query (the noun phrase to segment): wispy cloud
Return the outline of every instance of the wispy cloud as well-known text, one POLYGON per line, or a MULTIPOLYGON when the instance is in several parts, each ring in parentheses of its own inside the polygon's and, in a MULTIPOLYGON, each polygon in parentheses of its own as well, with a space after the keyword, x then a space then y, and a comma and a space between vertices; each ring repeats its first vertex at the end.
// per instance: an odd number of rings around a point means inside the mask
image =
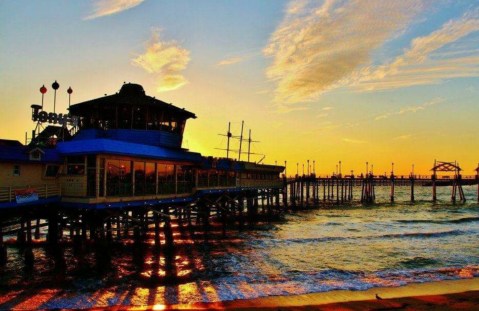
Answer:
POLYGON ((288 105, 282 104, 278 104, 274 106, 275 108, 275 112, 280 114, 289 113, 295 111, 302 111, 310 109, 307 107, 295 105, 288 105))
POLYGON ((243 59, 242 57, 234 57, 230 58, 227 59, 223 60, 222 60, 217 63, 218 66, 223 66, 232 65, 240 62, 244 60, 243 59))
POLYGON ((85 20, 116 14, 121 12, 132 8, 137 6, 145 0, 92 0, 93 10, 91 14, 84 18, 85 20))
POLYGON ((415 38, 411 43, 411 47, 388 64, 373 68, 366 68, 361 72, 355 87, 360 90, 379 90, 397 88, 415 85, 433 84, 438 83, 445 79, 463 77, 475 77, 479 76, 479 57, 475 55, 464 56, 465 53, 476 50, 477 42, 473 42, 466 50, 463 46, 457 51, 450 51, 441 53, 437 52, 448 45, 457 41, 474 32, 479 31, 479 11, 478 9, 465 13, 460 19, 448 21, 439 29, 425 36, 415 38), (433 57, 436 52, 438 57, 433 57))
POLYGON ((316 116, 319 118, 323 118, 329 116, 329 112, 334 109, 332 108, 334 107, 326 106, 328 107, 324 107, 320 109, 320 113, 316 116))
POLYGON ((363 144, 368 142, 366 141, 360 140, 347 138, 343 138, 342 141, 347 143, 356 144, 363 144))
POLYGON ((406 140, 410 139, 415 135, 411 134, 404 134, 406 135, 402 135, 392 138, 395 140, 406 140))
POLYGON ((394 112, 390 112, 376 116, 374 120, 379 120, 386 119, 392 116, 403 115, 409 113, 414 113, 427 109, 427 108, 441 103, 445 100, 441 98, 434 98, 432 100, 420 105, 404 107, 399 110, 394 112))
POLYGON ((326 0, 320 5, 315 2, 299 0, 291 1, 286 11, 283 21, 271 36, 268 44, 263 51, 265 55, 273 59, 272 63, 267 69, 266 74, 268 78, 276 82, 275 100, 279 102, 294 103, 313 100, 326 91, 341 84, 343 79, 349 78, 352 73, 369 63, 371 53, 398 31, 404 29, 411 19, 422 7, 422 2, 418 0, 390 1, 326 0))
POLYGON ((177 89, 188 82, 182 74, 182 72, 186 67, 190 60, 190 52, 182 47, 175 41, 162 41, 160 37, 160 30, 154 30, 151 40, 147 43, 145 52, 132 60, 132 64, 141 68, 148 72, 158 76, 158 92, 167 91, 177 89))

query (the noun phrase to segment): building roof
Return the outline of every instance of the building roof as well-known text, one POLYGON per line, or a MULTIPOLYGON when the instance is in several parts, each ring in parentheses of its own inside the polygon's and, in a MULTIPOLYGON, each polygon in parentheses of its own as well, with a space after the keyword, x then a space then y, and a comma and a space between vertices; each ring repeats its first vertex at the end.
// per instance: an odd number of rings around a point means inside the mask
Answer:
POLYGON ((0 139, 0 146, 24 146, 19 141, 15 140, 0 139))
POLYGON ((84 140, 63 142, 59 142, 57 145, 58 152, 63 156, 96 154, 107 154, 128 156, 160 160, 168 160, 194 162, 201 162, 201 153, 191 152, 181 149, 171 149, 158 146, 147 145, 108 139, 90 139, 88 140, 84 140))
POLYGON ((0 144, 0 162, 16 162, 45 163, 62 163, 58 153, 56 149, 34 147, 34 148, 27 146, 21 145, 4 145, 0 144), (30 152, 36 149, 41 151, 42 155, 40 160, 30 160, 30 152))
POLYGON ((173 115, 176 115, 186 119, 189 118, 196 118, 195 114, 186 110, 167 103, 150 96, 146 95, 142 86, 138 84, 126 83, 122 87, 118 93, 112 95, 108 95, 73 105, 69 108, 72 115, 82 116, 86 111, 97 110, 99 106, 123 105, 142 106, 156 107, 173 115))

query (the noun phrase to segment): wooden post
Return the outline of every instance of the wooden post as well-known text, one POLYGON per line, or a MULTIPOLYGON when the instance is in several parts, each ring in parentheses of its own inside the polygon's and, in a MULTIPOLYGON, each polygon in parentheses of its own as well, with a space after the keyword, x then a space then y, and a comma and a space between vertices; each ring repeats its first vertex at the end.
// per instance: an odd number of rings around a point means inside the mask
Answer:
POLYGON ((3 225, 0 221, 0 266, 5 266, 7 262, 7 256, 8 258, 7 249, 5 245, 4 246, 3 237, 3 225))
POLYGON ((306 205, 308 205, 309 199, 310 198, 309 191, 311 186, 310 177, 308 176, 306 180, 306 205))
POLYGON ((304 203, 304 177, 303 175, 300 179, 300 206, 302 207, 304 203))
POLYGON ((335 180, 336 184, 336 204, 340 205, 339 204, 339 195, 340 197, 339 188, 339 179, 337 179, 335 180))
POLYGON ((362 204, 365 200, 365 186, 366 180, 367 179, 363 178, 361 184, 361 200, 360 200, 362 204))
MULTIPOLYGON (((326 179, 323 179, 323 202, 326 202, 326 179)), ((478 195, 478 199, 479 201, 479 197, 478 195)))
POLYGON ((157 213, 154 213, 153 217, 154 219, 154 227, 155 235, 154 240, 157 251, 160 247, 160 221, 159 217, 157 213))
POLYGON ((107 234, 106 232, 107 240, 108 242, 112 242, 113 237, 112 234, 112 221, 110 216, 107 220, 106 226, 107 234))
POLYGON ((476 170, 476 175, 477 191, 477 201, 479 204, 479 162, 478 164, 478 168, 476 170))
POLYGON ((81 213, 81 230, 82 240, 84 240, 84 242, 87 238, 87 219, 85 211, 82 215, 81 213))
POLYGON ((17 234, 17 243, 20 244, 20 245, 25 243, 25 228, 23 216, 20 220, 20 228, 17 234))
POLYGON ((431 195, 433 195, 432 199, 435 204, 437 200, 436 187, 436 180, 437 176, 436 175, 436 171, 434 170, 432 177, 431 175, 432 185, 432 190, 433 194, 431 195))
POLYGON ((391 174, 391 178, 390 176, 391 181, 390 198, 391 203, 394 203, 395 197, 395 178, 394 174, 391 174))
POLYGON ((27 242, 30 246, 32 242, 32 233, 31 220, 28 216, 27 221, 27 242))
POLYGON ((120 214, 118 214, 116 218, 116 238, 118 241, 121 237, 121 227, 120 214))
POLYGON ((411 190, 410 199, 413 204, 415 201, 414 189, 415 179, 413 175, 411 174, 410 178, 411 186, 411 190))
POLYGON ((36 224, 34 236, 35 239, 38 240, 40 239, 40 220, 38 217, 36 220, 36 224))

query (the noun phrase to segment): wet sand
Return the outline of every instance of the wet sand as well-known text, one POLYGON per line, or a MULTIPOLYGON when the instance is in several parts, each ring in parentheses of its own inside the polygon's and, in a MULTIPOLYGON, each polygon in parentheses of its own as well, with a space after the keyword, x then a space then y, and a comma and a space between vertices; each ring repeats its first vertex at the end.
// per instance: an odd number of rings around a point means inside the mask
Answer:
MULTIPOLYGON (((240 300, 210 303, 199 303, 184 305, 175 305, 167 306, 161 305, 138 307, 129 307, 128 310, 479 310, 479 278, 415 284, 398 287, 373 288, 365 291, 351 291, 345 290, 290 296, 280 296, 268 297, 246 300, 240 300), (381 299, 376 299, 377 294, 381 299)), ((122 310, 126 307, 111 307, 110 310, 122 310)))

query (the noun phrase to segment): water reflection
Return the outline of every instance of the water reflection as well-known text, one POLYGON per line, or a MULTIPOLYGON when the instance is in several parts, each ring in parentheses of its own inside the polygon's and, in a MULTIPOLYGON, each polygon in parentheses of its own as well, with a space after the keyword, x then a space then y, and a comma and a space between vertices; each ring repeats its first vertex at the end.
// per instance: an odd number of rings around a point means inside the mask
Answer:
POLYGON ((374 286, 396 286, 408 283, 479 276, 479 251, 477 247, 479 215, 477 204, 458 206, 419 203, 415 205, 381 205, 365 208, 357 207, 331 208, 288 215, 286 223, 258 224, 252 231, 242 232, 236 227, 228 227, 224 235, 222 225, 210 224, 206 242, 202 224, 188 226, 172 221, 170 234, 175 240, 175 248, 167 247, 164 224, 156 237, 154 228, 135 236, 132 228, 121 239, 117 238, 113 224, 114 238, 94 241, 73 240, 50 247, 40 243, 32 246, 33 264, 30 271, 25 270, 25 248, 8 246, 8 264, 0 269, 0 309, 37 308, 87 308, 111 306, 141 306, 148 305, 160 310, 167 304, 254 298, 259 296, 300 294, 341 289, 365 289, 374 286))

